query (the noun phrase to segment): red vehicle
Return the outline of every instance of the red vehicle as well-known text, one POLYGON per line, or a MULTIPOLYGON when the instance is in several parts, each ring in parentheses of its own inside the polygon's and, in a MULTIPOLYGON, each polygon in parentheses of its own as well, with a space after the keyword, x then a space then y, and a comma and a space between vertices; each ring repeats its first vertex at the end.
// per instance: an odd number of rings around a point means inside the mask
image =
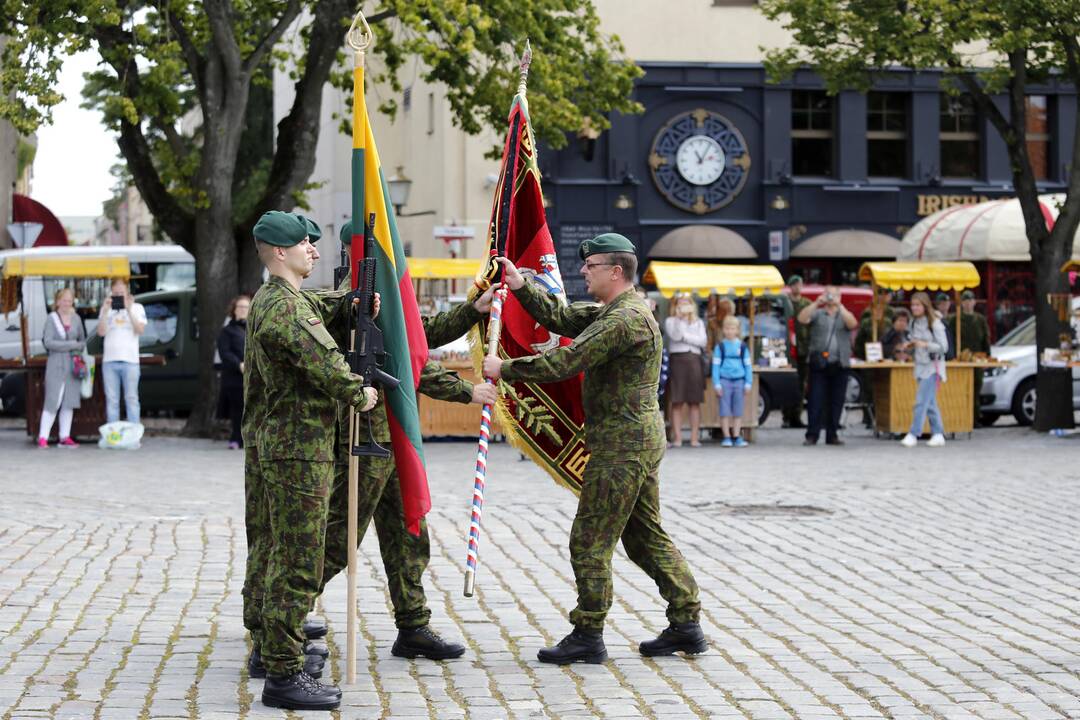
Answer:
MULTIPOLYGON (((856 318, 860 318, 863 311, 870 306, 872 299, 872 289, 863 287, 843 286, 836 286, 840 293, 841 304, 853 314, 856 318)), ((813 303, 823 292, 826 286, 822 285, 804 285, 802 289, 802 295, 813 303)), ((784 292, 789 292, 785 287, 784 292)))

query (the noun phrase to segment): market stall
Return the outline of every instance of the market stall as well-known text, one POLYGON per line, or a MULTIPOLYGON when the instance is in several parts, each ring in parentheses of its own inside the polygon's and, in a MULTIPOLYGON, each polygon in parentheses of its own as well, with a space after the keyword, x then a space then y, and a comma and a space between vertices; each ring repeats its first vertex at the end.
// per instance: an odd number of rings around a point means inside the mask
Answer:
MULTIPOLYGON (((758 412, 763 374, 782 375, 793 383, 797 383, 796 371, 787 365, 787 352, 778 348, 775 353, 770 349, 767 353, 757 352, 755 326, 757 304, 765 294, 780 294, 784 285, 783 279, 776 267, 769 265, 737 265, 652 261, 643 276, 643 283, 655 286, 664 297, 669 298, 681 292, 707 299, 711 294, 747 299, 749 329, 747 340, 750 356, 755 359, 752 391, 744 406, 743 436, 752 443, 758 422, 758 412)), ((711 382, 706 381, 710 388, 705 393, 705 401, 702 407, 701 428, 719 428, 718 401, 711 389, 711 382)))
MULTIPOLYGON (((449 308, 451 298, 465 294, 471 285, 481 262, 479 258, 427 258, 407 257, 407 263, 422 310, 431 313, 449 308)), ((426 438, 440 436, 453 437, 476 437, 479 426, 479 406, 437 400, 420 394, 417 398, 422 435, 426 438)), ((466 342, 462 340, 441 348, 432 349, 431 358, 471 382, 479 381, 466 342)), ((493 434, 499 432, 497 420, 494 420, 493 434)))
MULTIPOLYGON (((24 287, 33 287, 35 292, 46 292, 41 285, 24 285, 24 280, 31 278, 54 279, 73 284, 80 279, 130 278, 129 260, 124 256, 74 257, 57 256, 41 257, 23 257, 7 257, 0 272, 0 312, 9 313, 19 310, 22 352, 19 357, 0 360, 0 368, 6 372, 26 372, 26 428, 28 436, 35 437, 39 425, 44 393, 44 373, 47 355, 31 356, 28 329, 27 307, 36 306, 35 299, 23 297, 24 287)), ((93 437, 98 435, 98 427, 105 422, 105 405, 102 381, 96 367, 100 365, 101 357, 96 356, 92 396, 82 400, 80 408, 75 411, 72 432, 73 437, 93 437)), ((146 358, 146 362, 161 362, 161 358, 146 358)), ((47 298, 50 307, 53 298, 47 298)))
MULTIPOLYGON (((871 282, 874 306, 881 301, 877 289, 951 291, 956 295, 956 307, 960 306, 959 295, 962 290, 979 286, 980 278, 975 266, 969 262, 870 262, 860 268, 859 280, 871 282)), ((882 359, 871 361, 853 362, 852 366, 862 371, 871 378, 875 419, 875 434, 895 435, 907 432, 910 428, 916 393, 913 363, 882 359)), ((947 381, 941 384, 937 396, 946 434, 970 433, 974 426, 974 373, 1000 365, 991 358, 977 357, 946 362, 947 381)), ((955 348, 961 347, 961 314, 957 313, 955 348)), ((873 323, 872 342, 878 343, 877 324, 873 323)), ((928 431, 928 421, 924 428, 928 431)))
MULTIPOLYGON (((1080 319, 1073 312, 1080 312, 1080 306, 1073 294, 1049 294, 1047 299, 1057 312, 1059 321, 1070 325, 1070 332, 1060 334, 1058 348, 1044 348, 1042 356, 1038 358, 1041 366, 1053 368, 1070 368, 1074 370, 1080 369, 1080 319)), ((1065 262, 1061 268, 1061 272, 1069 277, 1069 285, 1073 286, 1076 276, 1080 274, 1080 259, 1073 258, 1065 262)))

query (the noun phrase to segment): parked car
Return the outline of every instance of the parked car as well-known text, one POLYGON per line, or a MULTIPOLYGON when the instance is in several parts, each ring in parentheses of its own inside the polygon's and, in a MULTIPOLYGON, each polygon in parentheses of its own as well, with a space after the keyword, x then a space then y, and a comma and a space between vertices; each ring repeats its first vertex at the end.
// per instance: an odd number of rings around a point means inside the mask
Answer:
MULTIPOLYGON (((1011 414, 1020 425, 1029 425, 1034 422, 1036 406, 1036 386, 1037 360, 1035 318, 1031 317, 1016 327, 991 347, 991 354, 995 359, 1012 362, 1012 366, 988 369, 985 373, 980 398, 981 421, 985 425, 991 424, 1004 414, 1011 414)), ((1080 369, 1072 369, 1072 391, 1074 408, 1080 409, 1080 369)), ((1080 298, 1073 298, 1071 307, 1075 310, 1080 306, 1080 298)))

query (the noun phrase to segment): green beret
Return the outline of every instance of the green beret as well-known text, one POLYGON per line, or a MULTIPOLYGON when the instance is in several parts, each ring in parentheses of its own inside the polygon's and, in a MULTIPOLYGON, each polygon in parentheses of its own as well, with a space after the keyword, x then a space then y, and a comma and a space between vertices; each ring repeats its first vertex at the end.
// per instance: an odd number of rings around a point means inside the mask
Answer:
POLYGON ((936 303, 950 300, 950 296, 944 292, 938 292, 934 298, 934 302, 936 303))
POLYGON ((803 279, 800 275, 796 274, 792 274, 788 279, 786 284, 789 286, 792 286, 798 283, 802 283, 803 279))
POLYGON ((269 211, 263 214, 253 229, 253 234, 258 241, 271 245, 281 247, 292 247, 302 242, 306 237, 311 242, 315 242, 322 236, 318 225, 309 219, 299 214, 279 211, 269 211))
POLYGON ((619 252, 636 253, 635 247, 629 239, 619 233, 604 233, 590 240, 583 241, 579 247, 579 256, 583 260, 592 255, 606 253, 619 252))
POLYGON ((348 219, 341 227, 339 233, 339 241, 343 247, 348 247, 351 245, 352 233, 352 221, 348 219))
POLYGON ((968 289, 961 292, 961 300, 975 300, 976 298, 975 294, 972 290, 968 289))

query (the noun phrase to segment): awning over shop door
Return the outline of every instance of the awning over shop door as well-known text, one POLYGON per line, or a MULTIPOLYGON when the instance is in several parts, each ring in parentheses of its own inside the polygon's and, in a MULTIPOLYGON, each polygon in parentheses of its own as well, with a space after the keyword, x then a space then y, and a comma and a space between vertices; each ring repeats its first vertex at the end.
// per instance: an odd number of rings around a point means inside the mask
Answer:
POLYGON ((900 252, 901 244, 899 240, 881 233, 854 229, 845 229, 822 233, 801 242, 791 251, 790 258, 868 258, 895 259, 900 252))
POLYGON ((648 258, 663 258, 717 260, 751 259, 755 260, 759 257, 751 245, 739 234, 725 227, 709 225, 687 225, 675 229, 665 234, 653 245, 648 254, 648 258))
MULTIPOLYGON (((950 261, 957 260, 977 261, 1030 262, 1029 243, 1019 200, 1012 198, 952 207, 934 213, 924 218, 907 232, 902 240, 898 259, 917 261, 950 261)), ((1058 207, 1065 199, 1063 194, 1040 195, 1040 209, 1048 228, 1052 228, 1058 214, 1058 207)), ((1080 257, 1080 230, 1073 241, 1073 257, 1080 257)))

